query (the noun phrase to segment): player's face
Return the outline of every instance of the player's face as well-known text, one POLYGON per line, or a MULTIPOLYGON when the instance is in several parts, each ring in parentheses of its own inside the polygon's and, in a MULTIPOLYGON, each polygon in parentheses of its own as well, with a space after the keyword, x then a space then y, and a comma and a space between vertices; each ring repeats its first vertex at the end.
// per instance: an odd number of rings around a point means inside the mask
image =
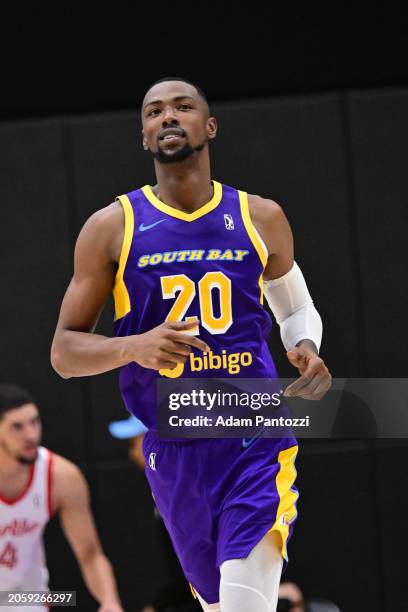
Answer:
POLYGON ((41 437, 41 423, 37 407, 33 404, 27 404, 17 408, 5 412, 0 422, 0 445, 6 454, 22 463, 30 464, 36 460, 38 452, 38 447, 41 437))
POLYGON ((217 126, 215 117, 209 117, 209 111, 206 102, 197 92, 195 88, 187 83, 176 81, 168 81, 156 85, 147 92, 142 106, 143 144, 144 148, 152 153, 155 159, 161 163, 172 163, 186 159, 204 149, 210 139, 215 138, 217 126))

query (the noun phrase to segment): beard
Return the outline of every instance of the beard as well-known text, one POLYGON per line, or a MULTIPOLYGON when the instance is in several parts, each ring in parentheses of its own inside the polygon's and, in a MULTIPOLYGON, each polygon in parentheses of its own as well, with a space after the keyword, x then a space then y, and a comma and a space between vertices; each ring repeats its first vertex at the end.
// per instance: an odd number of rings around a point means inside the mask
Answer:
POLYGON ((38 455, 38 452, 33 458, 23 457, 25 456, 20 456, 16 457, 17 460, 20 464, 25 465, 31 465, 35 463, 37 459, 38 455))
POLYGON ((153 157, 160 163, 167 164, 185 160, 195 153, 195 152, 203 150, 209 139, 206 139, 204 143, 193 148, 189 143, 185 143, 184 146, 174 152, 167 153, 163 151, 159 148, 157 152, 152 152, 153 157))
POLYGON ((37 460, 38 456, 38 446, 37 446, 34 454, 31 458, 23 455, 17 454, 11 449, 8 446, 2 439, 0 445, 3 450, 9 457, 17 461, 21 464, 26 465, 32 465, 37 460))
POLYGON ((25 465, 31 465, 35 463, 38 457, 38 449, 33 457, 26 457, 22 455, 16 457, 16 459, 20 464, 25 465))

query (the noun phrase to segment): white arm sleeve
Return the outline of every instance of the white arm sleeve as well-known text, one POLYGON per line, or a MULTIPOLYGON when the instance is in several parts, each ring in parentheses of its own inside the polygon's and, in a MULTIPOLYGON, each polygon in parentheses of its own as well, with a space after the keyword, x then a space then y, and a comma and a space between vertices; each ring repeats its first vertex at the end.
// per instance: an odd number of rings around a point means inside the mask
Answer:
POLYGON ((281 277, 264 283, 264 294, 268 304, 280 327, 281 338, 286 350, 294 347, 300 340, 307 339, 312 340, 319 352, 321 343, 323 327, 321 318, 314 305, 302 273, 295 261, 291 270, 281 277))

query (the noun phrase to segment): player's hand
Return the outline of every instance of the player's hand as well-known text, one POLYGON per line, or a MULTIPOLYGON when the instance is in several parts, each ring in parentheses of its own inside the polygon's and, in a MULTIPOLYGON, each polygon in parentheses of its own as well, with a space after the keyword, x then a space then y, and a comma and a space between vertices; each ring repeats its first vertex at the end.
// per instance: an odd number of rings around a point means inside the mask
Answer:
POLYGON ((197 337, 187 333, 199 324, 199 319, 194 319, 190 321, 172 322, 169 321, 162 324, 145 333, 134 336, 128 336, 127 341, 131 359, 143 367, 156 370, 165 369, 172 369, 176 367, 178 363, 185 363, 193 347, 201 351, 210 351, 208 345, 197 337))
POLYGON ((330 388, 332 383, 332 378, 330 373, 324 362, 312 347, 314 345, 306 341, 299 346, 293 348, 287 352, 288 359, 292 365, 298 369, 301 375, 297 380, 285 389, 284 396, 295 397, 299 397, 310 400, 320 400, 330 388))

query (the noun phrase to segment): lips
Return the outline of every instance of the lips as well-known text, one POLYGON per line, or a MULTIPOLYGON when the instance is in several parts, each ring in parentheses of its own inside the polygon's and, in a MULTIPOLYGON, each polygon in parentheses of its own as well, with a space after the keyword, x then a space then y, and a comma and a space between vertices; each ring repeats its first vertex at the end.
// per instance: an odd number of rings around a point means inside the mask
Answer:
POLYGON ((178 139, 182 136, 176 135, 171 134, 169 135, 164 136, 161 140, 166 142, 167 141, 176 140, 174 139, 178 139))
POLYGON ((162 130, 159 135, 159 140, 164 141, 169 141, 178 138, 184 137, 184 130, 183 130, 179 128, 168 128, 163 130, 162 130))

